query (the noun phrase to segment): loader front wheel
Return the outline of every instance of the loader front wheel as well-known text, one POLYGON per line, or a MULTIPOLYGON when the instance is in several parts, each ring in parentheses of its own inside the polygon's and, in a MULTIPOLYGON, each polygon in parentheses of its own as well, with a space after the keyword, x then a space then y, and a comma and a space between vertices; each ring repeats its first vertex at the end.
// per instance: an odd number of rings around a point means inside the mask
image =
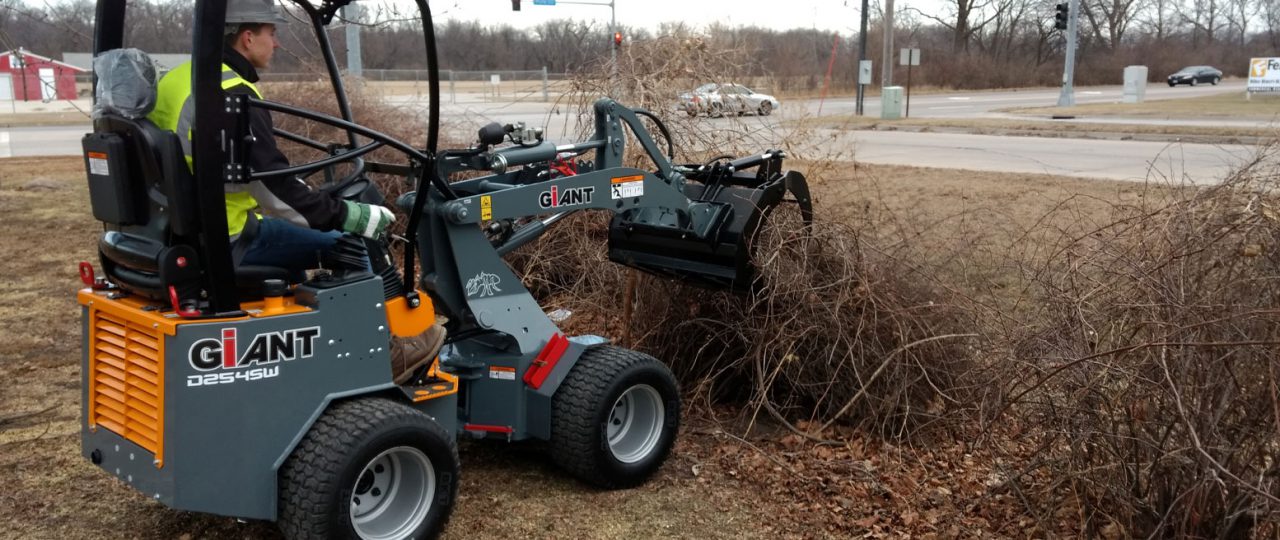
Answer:
POLYGON ((316 422, 284 464, 280 474, 279 526, 287 538, 359 538, 368 540, 426 538, 438 536, 450 516, 456 496, 459 474, 459 461, 455 439, 428 415, 401 403, 378 397, 342 402, 330 408, 316 422))
POLYGON ((606 488, 625 488, 642 484, 662 465, 674 444, 680 421, 680 403, 678 387, 670 370, 655 358, 639 352, 612 346, 598 346, 587 350, 570 371, 553 398, 550 451, 555 462, 580 480, 606 488))

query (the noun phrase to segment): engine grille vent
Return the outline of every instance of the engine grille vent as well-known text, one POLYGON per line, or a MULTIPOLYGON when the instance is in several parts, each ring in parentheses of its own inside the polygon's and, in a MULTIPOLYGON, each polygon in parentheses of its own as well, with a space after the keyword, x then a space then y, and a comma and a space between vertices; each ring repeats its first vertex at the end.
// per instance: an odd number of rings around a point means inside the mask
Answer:
POLYGON ((94 310, 93 315, 89 365, 89 425, 105 428, 152 452, 158 461, 161 457, 163 416, 163 338, 158 331, 99 310, 94 310))

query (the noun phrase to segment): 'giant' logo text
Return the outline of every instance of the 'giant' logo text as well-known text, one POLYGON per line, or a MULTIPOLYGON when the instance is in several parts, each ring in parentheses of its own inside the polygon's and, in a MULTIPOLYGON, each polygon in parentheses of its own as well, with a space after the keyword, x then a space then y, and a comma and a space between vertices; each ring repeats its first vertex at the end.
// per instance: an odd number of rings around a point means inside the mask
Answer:
POLYGON ((259 334, 254 336, 242 353, 238 345, 237 332, 236 328, 223 328, 221 339, 209 338, 196 341, 189 350, 189 361, 194 368, 201 371, 244 368, 310 357, 314 354, 314 345, 321 332, 319 327, 304 328, 259 334))

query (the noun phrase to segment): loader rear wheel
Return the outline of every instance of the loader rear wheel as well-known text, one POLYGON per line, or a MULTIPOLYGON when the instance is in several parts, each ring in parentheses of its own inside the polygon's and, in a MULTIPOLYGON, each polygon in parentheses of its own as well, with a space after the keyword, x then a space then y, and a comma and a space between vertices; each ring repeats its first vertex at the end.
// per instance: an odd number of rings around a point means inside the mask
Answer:
POLYGON ((450 516, 458 487, 459 461, 455 439, 428 415, 401 403, 381 398, 368 398, 339 403, 322 414, 280 470, 279 526, 287 538, 338 538, 387 539, 427 538, 437 536, 450 516))
POLYGON ((553 398, 551 440, 550 448, 553 460, 580 480, 606 488, 623 488, 639 485, 649 478, 664 462, 674 443, 680 421, 680 400, 677 385, 671 371, 654 357, 639 352, 612 346, 599 346, 587 350, 571 370, 553 398))

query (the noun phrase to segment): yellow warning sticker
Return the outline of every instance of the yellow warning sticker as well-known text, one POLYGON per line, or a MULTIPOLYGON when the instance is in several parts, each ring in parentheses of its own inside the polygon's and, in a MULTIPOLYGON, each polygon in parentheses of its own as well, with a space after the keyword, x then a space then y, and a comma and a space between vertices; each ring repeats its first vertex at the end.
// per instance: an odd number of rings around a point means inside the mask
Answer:
POLYGON ((492 205, 490 196, 482 196, 480 201, 481 211, 481 220, 488 220, 492 219, 492 205))

